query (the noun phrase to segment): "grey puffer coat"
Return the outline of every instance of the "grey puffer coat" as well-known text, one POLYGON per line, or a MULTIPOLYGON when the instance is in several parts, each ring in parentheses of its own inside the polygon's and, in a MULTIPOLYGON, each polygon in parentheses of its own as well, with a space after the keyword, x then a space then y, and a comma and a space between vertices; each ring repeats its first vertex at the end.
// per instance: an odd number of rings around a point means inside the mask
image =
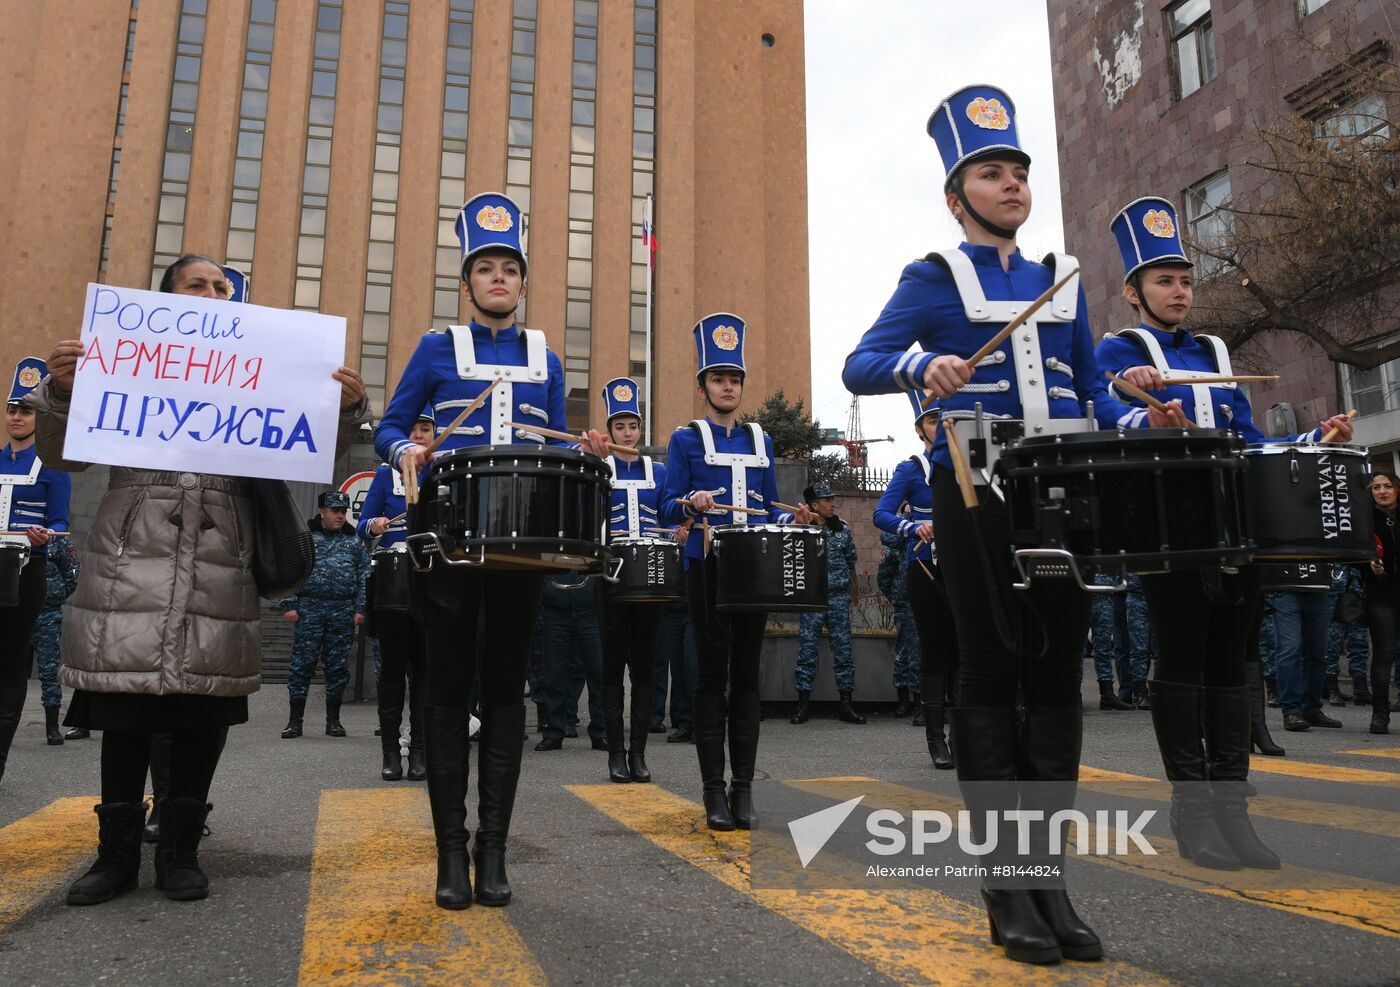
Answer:
MULTIPOLYGON (((95 692, 236 697, 256 692, 260 682, 260 621, 258 595, 251 570, 252 516, 249 481, 236 477, 112 467, 109 486, 85 545, 82 577, 63 624, 61 681, 67 687, 95 692)), ((70 403, 47 380, 34 394, 37 409, 36 440, 40 458, 50 467, 70 472, 84 471, 91 464, 64 460, 62 453, 70 403)), ((340 415, 337 448, 338 457, 370 414, 366 402, 340 415)))

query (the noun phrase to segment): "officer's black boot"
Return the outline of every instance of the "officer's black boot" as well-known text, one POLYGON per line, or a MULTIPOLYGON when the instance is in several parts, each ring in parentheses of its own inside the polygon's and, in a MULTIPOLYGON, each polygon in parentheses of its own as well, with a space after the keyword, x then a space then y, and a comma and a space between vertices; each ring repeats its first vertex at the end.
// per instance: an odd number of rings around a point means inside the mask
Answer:
POLYGON ((71 885, 67 894, 67 903, 71 905, 89 905, 105 902, 122 893, 133 890, 137 887, 141 860, 141 834, 146 812, 145 803, 113 803, 93 806, 99 820, 99 841, 97 859, 89 870, 71 885))
POLYGON ((760 728, 760 698, 758 692, 734 693, 730 698, 728 731, 732 778, 729 790, 729 802, 735 826, 740 829, 752 829, 757 822, 752 799, 752 782, 754 777, 760 728))
POLYGON ((1111 679, 1107 681, 1099 680, 1100 699, 1099 708, 1106 711, 1134 710, 1134 704, 1125 701, 1118 697, 1111 679))
MULTIPOLYGON (((342 701, 339 697, 334 699, 327 697, 326 702, 326 727, 325 732, 327 736, 336 737, 343 737, 347 735, 339 717, 342 701)), ((397 734, 394 740, 397 741, 397 734)))
POLYGON ((151 810, 147 818, 143 834, 143 842, 154 844, 158 842, 160 830, 160 816, 163 804, 170 794, 171 763, 171 749, 173 741, 173 734, 166 732, 152 735, 149 750, 149 771, 153 794, 151 810))
POLYGON ((199 844, 206 832, 204 823, 213 806, 199 800, 181 797, 166 799, 160 810, 160 832, 155 856, 156 874, 156 887, 164 890, 167 898, 173 901, 186 901, 207 898, 209 891, 209 881, 200 866, 197 853, 199 844))
POLYGON ((1213 809, 1205 753, 1202 742, 1203 687, 1193 684, 1155 680, 1148 683, 1152 701, 1152 719, 1166 775, 1172 786, 1170 821, 1180 855, 1202 867, 1220 870, 1239 870, 1242 864, 1220 829, 1213 809))
POLYGON ((1216 823, 1234 854, 1244 866, 1261 869, 1279 869, 1280 859, 1260 841, 1249 820, 1246 793, 1250 745, 1250 694, 1247 686, 1221 688, 1211 687, 1204 690, 1204 736, 1216 823))
POLYGON ((695 743, 703 787, 703 798, 708 828, 719 831, 735 830, 735 822, 726 793, 725 780, 726 705, 724 696, 698 692, 694 702, 694 725, 695 743))
POLYGON ((64 738, 59 726, 58 718, 60 712, 58 707, 44 707, 45 719, 46 743, 51 746, 64 745, 64 738))
POLYGON ((27 686, 23 685, 0 687, 0 778, 3 778, 7 757, 21 718, 23 706, 27 695, 27 686))
POLYGON ((894 714, 895 718, 905 718, 911 715, 913 711, 913 706, 910 700, 910 690, 906 687, 902 686, 897 688, 897 704, 894 714))
POLYGON ((1287 751, 1272 739, 1267 723, 1266 716, 1265 690, 1261 663, 1256 662, 1246 662, 1245 670, 1250 706, 1250 745, 1262 755, 1269 756, 1285 756, 1287 751))
POLYGON ((380 705, 378 712, 382 757, 381 779, 385 781, 396 781, 403 779, 403 767, 400 749, 400 731, 402 723, 402 710, 380 705))
POLYGON ((624 738, 623 711, 624 691, 622 687, 610 687, 604 687, 604 720, 608 749, 608 769, 610 780, 615 783, 628 783, 632 781, 627 762, 627 752, 624 738))
POLYGON ((290 700, 290 710, 288 724, 281 733, 282 739, 291 739, 301 737, 303 732, 303 723, 306 700, 290 700))
POLYGON ((1371 687, 1372 703, 1372 714, 1369 726, 1369 733, 1377 735, 1387 735, 1389 731, 1390 716, 1389 697, 1391 682, 1391 668, 1381 667, 1384 663, 1373 658, 1371 687))
POLYGON ((790 719, 791 724, 798 725, 806 723, 810 717, 810 691, 798 690, 798 702, 794 713, 790 719))
POLYGON ((525 711, 523 705, 483 707, 479 749, 479 828, 476 839, 476 900, 486 906, 504 906, 511 901, 511 891, 505 868, 505 854, 521 764, 525 711))
MULTIPOLYGON (((996 849, 975 862, 992 871, 996 866, 1015 863, 1016 829, 1007 824, 1004 813, 1019 806, 1017 784, 1019 732, 1016 709, 1009 707, 958 707, 949 710, 954 742, 958 750, 957 774, 974 839, 980 847, 995 839, 996 849), (994 820, 989 829, 989 812, 994 820)), ((1003 947, 1007 957, 1024 963, 1057 963, 1063 956, 1056 934, 1042 916, 1029 890, 1019 878, 987 877, 982 884, 981 892, 987 912, 992 943, 1003 947)))
POLYGON ((843 691, 839 693, 840 700, 838 716, 842 722, 854 724, 863 724, 867 722, 866 718, 853 709, 852 702, 852 693, 848 691, 843 691))
POLYGON ((651 725, 650 716, 650 707, 653 690, 648 682, 641 687, 634 684, 631 702, 629 745, 627 764, 631 781, 638 783, 650 783, 651 775, 645 759, 647 740, 651 725))
MULTIPOLYGON (((1031 823, 1031 867, 1044 866, 1047 876, 1031 878, 1030 894, 1040 914, 1053 931, 1065 959, 1096 960, 1104 953, 1098 936, 1077 914, 1066 892, 1063 842, 1053 842, 1048 821, 1059 811, 1074 808, 1082 740, 1082 709, 1078 707, 1027 706, 1020 738, 1019 767, 1020 808, 1024 811, 1042 813, 1041 821, 1031 823)), ((1060 831, 1067 838, 1068 826, 1060 831)))
POLYGON ((466 909, 472 904, 472 889, 469 872, 465 801, 469 774, 468 712, 465 706, 446 706, 424 705, 422 712, 427 774, 426 778, 437 852, 436 904, 447 909, 466 909))

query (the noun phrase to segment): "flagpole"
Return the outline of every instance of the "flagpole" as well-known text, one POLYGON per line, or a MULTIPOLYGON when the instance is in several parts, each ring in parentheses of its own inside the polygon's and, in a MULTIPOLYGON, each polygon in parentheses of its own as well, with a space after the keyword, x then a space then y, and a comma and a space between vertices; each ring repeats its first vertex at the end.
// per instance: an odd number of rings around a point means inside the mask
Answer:
POLYGON ((646 199, 644 207, 644 225, 648 232, 646 256, 647 272, 646 295, 646 336, 645 340, 646 366, 645 388, 646 418, 644 430, 644 444, 649 446, 652 442, 653 401, 652 340, 652 303, 654 271, 652 259, 654 255, 652 241, 655 233, 651 215, 653 197, 649 194, 646 199))

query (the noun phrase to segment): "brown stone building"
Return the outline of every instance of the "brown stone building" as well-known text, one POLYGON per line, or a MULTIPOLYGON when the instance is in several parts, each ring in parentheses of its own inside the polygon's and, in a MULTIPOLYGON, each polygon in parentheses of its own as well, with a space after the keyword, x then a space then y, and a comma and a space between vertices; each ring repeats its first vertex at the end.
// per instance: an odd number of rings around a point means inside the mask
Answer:
MULTIPOLYGON (((1385 0, 1048 0, 1066 248, 1081 260, 1092 323, 1101 331, 1127 325, 1133 313, 1120 298, 1123 265, 1107 225, 1122 206, 1141 195, 1163 195, 1176 203, 1183 227, 1204 238, 1227 219, 1218 209, 1231 195, 1256 186, 1263 177, 1248 164, 1251 129, 1262 122, 1300 114, 1324 131, 1346 133, 1375 111, 1374 94, 1351 93, 1338 104, 1306 106, 1288 98, 1336 65, 1336 53, 1392 43, 1394 4, 1385 0)), ((1400 367, 1360 373, 1330 363, 1320 349, 1289 333, 1265 336, 1267 349, 1248 354, 1282 378, 1278 383, 1251 388, 1256 420, 1267 433, 1282 434, 1281 421, 1266 410, 1284 401, 1292 406, 1300 430, 1346 407, 1360 407, 1356 439, 1392 456, 1400 443, 1400 367)))
POLYGON ((79 15, 71 2, 8 3, 0 23, 0 64, 5 65, 0 148, 0 367, 75 333, 87 281, 146 286, 180 252, 205 252, 250 272, 255 303, 343 315, 348 319, 347 362, 362 369, 380 408, 422 332, 465 319, 453 222, 463 200, 478 192, 504 189, 526 208, 531 285, 523 322, 543 330, 566 363, 570 420, 597 423, 599 388, 610 376, 645 376, 647 251, 642 241, 643 203, 652 194, 658 248, 654 293, 654 442, 694 414, 693 321, 714 310, 732 310, 749 319, 750 405, 776 387, 810 400, 803 18, 800 0, 683 0, 84 0, 79 15))

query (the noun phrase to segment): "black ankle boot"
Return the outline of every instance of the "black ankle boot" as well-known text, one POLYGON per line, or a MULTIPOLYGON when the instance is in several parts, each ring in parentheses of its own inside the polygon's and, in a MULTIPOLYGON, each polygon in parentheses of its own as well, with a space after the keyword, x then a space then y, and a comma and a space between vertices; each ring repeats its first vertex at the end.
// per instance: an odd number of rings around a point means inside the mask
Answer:
POLYGON ((0 778, 3 778, 9 751, 20 721, 23 707, 27 694, 27 685, 17 685, 0 687, 0 778))
POLYGON ((1148 684, 1153 704, 1152 719, 1166 775, 1173 787, 1170 820, 1181 857, 1208 869, 1239 870, 1242 864, 1217 824, 1213 807, 1202 739, 1203 689, 1198 685, 1154 680, 1148 684))
POLYGON ((603 689, 604 711, 604 722, 608 752, 608 770, 610 780, 615 783, 628 783, 632 780, 627 761, 627 753, 624 737, 623 714, 624 691, 622 687, 609 686, 603 689))
POLYGON ((64 738, 58 722, 60 711, 58 707, 44 707, 45 721, 46 743, 50 746, 59 746, 64 744, 64 738))
POLYGON ((1245 663, 1246 679, 1249 693, 1250 711, 1250 745, 1262 755, 1274 757, 1286 756, 1286 750, 1276 743, 1271 736, 1266 719, 1265 691, 1261 664, 1257 661, 1245 663))
POLYGON ((1105 681, 1099 680, 1100 697, 1099 708, 1104 711, 1118 711, 1131 710, 1135 708, 1134 704, 1123 700, 1118 696, 1114 688, 1112 680, 1105 681))
POLYGON ((752 800, 752 781, 754 776, 760 728, 760 698, 757 692, 733 694, 730 699, 728 730, 732 780, 729 791, 729 803, 735 826, 740 829, 750 830, 758 823, 752 800))
POLYGON ((476 900, 486 906, 504 906, 510 902, 512 894, 505 868, 505 855, 520 771, 525 714, 524 705, 483 707, 479 749, 479 828, 476 839, 476 900))
MULTIPOLYGON (((1004 813, 1019 806, 1017 783, 1019 735, 1017 711, 1009 707, 959 707, 948 710, 954 743, 958 751, 957 773, 975 842, 981 846, 994 839, 997 846, 979 863, 989 867, 1015 863, 1016 836, 1014 827, 1006 824, 1004 813), (989 811, 997 821, 995 830, 989 831, 987 824, 989 811)), ((1030 963, 1054 963, 1063 958, 1059 942, 1020 879, 988 878, 984 880, 981 893, 987 911, 992 944, 1002 946, 1009 959, 1030 963)))
POLYGON ((1353 689, 1352 704, 1359 707, 1371 706, 1373 701, 1367 680, 1364 676, 1353 675, 1352 679, 1353 689))
POLYGON ((1249 709, 1250 697, 1248 686, 1205 689, 1203 725, 1208 771, 1216 823, 1230 848, 1245 867, 1261 869, 1279 869, 1281 860, 1258 838, 1249 820, 1246 794, 1250 744, 1249 709))
POLYGON ((65 740, 82 740, 90 738, 90 731, 86 728, 74 726, 68 729, 65 733, 65 740))
POLYGON ((708 829, 720 831, 735 830, 735 822, 726 794, 725 779, 726 706, 724 696, 702 693, 695 696, 694 707, 694 727, 695 743, 703 787, 703 798, 708 829))
POLYGON ((423 723, 421 709, 411 716, 411 736, 409 745, 408 762, 406 778, 411 781, 423 781, 426 777, 426 762, 424 750, 423 723))
POLYGON ((1391 680, 1391 668, 1381 668, 1382 661, 1373 659, 1371 690, 1372 696, 1372 714, 1369 726, 1369 732, 1374 735, 1387 735, 1389 731, 1390 716, 1389 695, 1391 680))
POLYGON ((913 715, 911 721, 911 726, 916 727, 926 727, 925 708, 920 694, 916 693, 911 693, 911 704, 913 708, 913 715))
POLYGON ((399 742, 402 714, 400 710, 387 707, 380 707, 378 713, 382 758, 381 781, 397 781, 403 779, 403 767, 399 742))
POLYGON ((628 771, 632 782, 641 783, 651 783, 651 774, 645 760, 647 741, 651 726, 650 717, 650 704, 653 691, 650 682, 638 683, 634 681, 630 720, 629 746, 627 760, 628 771))
POLYGON ((205 822, 213 806, 199 800, 181 797, 165 799, 160 808, 160 832, 155 855, 156 887, 163 890, 170 901, 201 900, 209 895, 209 881, 199 865, 198 847, 202 837, 206 835, 205 822))
POLYGON ((66 897, 69 905, 88 905, 101 903, 137 887, 141 860, 141 834, 146 812, 146 803, 112 803, 93 806, 99 821, 99 839, 97 859, 90 869, 70 886, 66 897))
POLYGON ((422 724, 426 761, 426 778, 437 851, 437 876, 435 898, 438 907, 455 910, 469 908, 473 898, 469 871, 465 800, 469 776, 468 709, 464 706, 445 706, 425 705, 422 709, 422 724))
MULTIPOLYGON (((340 721, 340 710, 343 701, 339 698, 333 699, 326 697, 326 725, 325 732, 326 736, 342 738, 347 736, 346 731, 340 721)), ((394 740, 397 741, 397 735, 394 740)))
POLYGON ((292 739, 301 737, 303 733, 303 723, 306 701, 302 700, 290 700, 290 708, 288 724, 281 733, 282 739, 292 739))
POLYGON ((798 725, 808 723, 810 716, 810 691, 799 691, 797 706, 790 720, 791 724, 798 725))
POLYGON ((905 718, 910 716, 913 712, 913 706, 910 699, 910 692, 908 688, 902 686, 897 688, 897 704, 894 714, 895 718, 905 718))
POLYGON ((839 694, 840 700, 838 718, 843 722, 854 724, 863 724, 867 722, 866 718, 853 709, 852 702, 852 692, 844 691, 839 694))
POLYGON ((925 722, 926 741, 933 766, 940 770, 949 770, 955 767, 954 757, 945 736, 946 709, 943 697, 939 695, 936 700, 925 699, 922 704, 925 722))

